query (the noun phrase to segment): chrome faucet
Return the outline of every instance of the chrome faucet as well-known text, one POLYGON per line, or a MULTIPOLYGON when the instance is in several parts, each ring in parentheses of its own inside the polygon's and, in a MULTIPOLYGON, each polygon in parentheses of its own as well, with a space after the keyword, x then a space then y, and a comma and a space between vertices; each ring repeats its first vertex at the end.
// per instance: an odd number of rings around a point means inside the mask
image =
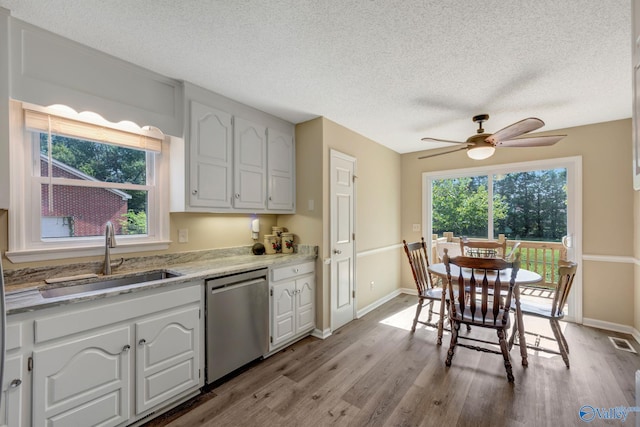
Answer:
POLYGON ((111 269, 110 248, 113 248, 117 246, 115 236, 115 232, 113 224, 109 220, 105 225, 105 256, 103 274, 106 275, 111 275, 111 269))

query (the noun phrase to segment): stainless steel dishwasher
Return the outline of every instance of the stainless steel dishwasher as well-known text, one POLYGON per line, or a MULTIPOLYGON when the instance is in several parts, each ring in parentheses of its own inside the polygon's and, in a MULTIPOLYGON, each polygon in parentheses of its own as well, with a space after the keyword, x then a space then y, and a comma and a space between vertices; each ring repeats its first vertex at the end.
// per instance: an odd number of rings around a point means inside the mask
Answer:
POLYGON ((269 302, 267 272, 267 268, 206 280, 207 297, 206 302, 206 362, 207 384, 218 379, 267 353, 268 349, 269 330, 268 307, 269 302))

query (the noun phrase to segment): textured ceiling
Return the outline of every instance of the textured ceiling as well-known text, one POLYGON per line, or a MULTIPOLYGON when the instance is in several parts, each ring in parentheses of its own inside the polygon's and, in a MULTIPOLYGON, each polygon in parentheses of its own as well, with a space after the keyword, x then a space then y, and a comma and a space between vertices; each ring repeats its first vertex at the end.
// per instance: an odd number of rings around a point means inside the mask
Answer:
POLYGON ((419 141, 424 136, 463 141, 477 129, 470 117, 487 112, 492 118, 483 126, 490 133, 522 118, 536 116, 546 121, 543 131, 631 117, 631 17, 629 0, 505 0, 466 1, 416 0, 83 0, 0 0, 0 5, 17 18, 170 77, 191 82, 294 123, 324 116, 400 153, 439 147, 419 141))

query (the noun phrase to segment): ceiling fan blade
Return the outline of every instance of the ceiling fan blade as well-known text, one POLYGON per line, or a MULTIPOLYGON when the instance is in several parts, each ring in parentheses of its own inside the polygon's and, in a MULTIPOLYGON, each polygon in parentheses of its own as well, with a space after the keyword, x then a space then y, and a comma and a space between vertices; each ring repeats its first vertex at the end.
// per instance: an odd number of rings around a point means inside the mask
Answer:
POLYGON ((567 135, 550 135, 548 136, 533 136, 516 139, 501 141, 497 143, 497 147, 529 147, 548 146, 552 145, 556 143, 567 135))
POLYGON ((421 139, 421 140, 425 142, 431 142, 440 143, 440 142, 456 144, 467 144, 467 142, 456 141, 440 139, 426 137, 421 139))
POLYGON ((453 150, 445 151, 427 155, 419 157, 418 159, 422 159, 434 157, 442 155, 451 153, 462 150, 466 149, 468 147, 464 146, 466 147, 460 147, 453 150))
POLYGON ((512 124, 494 133, 484 140, 494 145, 502 141, 510 140, 519 136, 537 129, 544 126, 544 122, 537 118, 528 118, 512 124))

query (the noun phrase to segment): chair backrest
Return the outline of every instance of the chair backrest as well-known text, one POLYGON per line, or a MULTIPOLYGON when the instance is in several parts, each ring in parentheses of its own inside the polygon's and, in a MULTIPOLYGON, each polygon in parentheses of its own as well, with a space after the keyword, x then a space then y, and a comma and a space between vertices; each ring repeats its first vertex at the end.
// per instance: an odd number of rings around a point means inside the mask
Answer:
POLYGON ((453 319, 470 318, 475 324, 482 325, 503 326, 507 323, 516 279, 520 265, 520 253, 516 254, 513 263, 500 258, 485 258, 461 256, 451 258, 445 253, 444 261, 447 273, 449 296, 452 303, 449 312, 453 319), (503 284, 500 275, 500 270, 511 269, 508 281, 503 284), (452 280, 452 264, 455 272, 458 280, 452 280))
POLYGON ((423 236, 420 241, 408 243, 403 239, 404 250, 408 258, 411 268, 417 289, 419 294, 421 294, 426 290, 434 285, 431 275, 428 270, 429 263, 426 246, 423 236))
POLYGON ((460 248, 459 242, 436 242, 436 252, 438 259, 442 262, 444 255, 444 249, 447 249, 450 257, 462 255, 460 248))
POLYGON ((505 239, 501 242, 497 241, 481 240, 470 240, 463 236, 460 240, 460 249, 463 256, 489 258, 505 258, 507 243, 505 239))
POLYGON ((563 310, 570 292, 575 276, 577 269, 577 263, 565 261, 560 261, 558 269, 558 280, 552 305, 551 314, 553 316, 563 316, 563 310))

